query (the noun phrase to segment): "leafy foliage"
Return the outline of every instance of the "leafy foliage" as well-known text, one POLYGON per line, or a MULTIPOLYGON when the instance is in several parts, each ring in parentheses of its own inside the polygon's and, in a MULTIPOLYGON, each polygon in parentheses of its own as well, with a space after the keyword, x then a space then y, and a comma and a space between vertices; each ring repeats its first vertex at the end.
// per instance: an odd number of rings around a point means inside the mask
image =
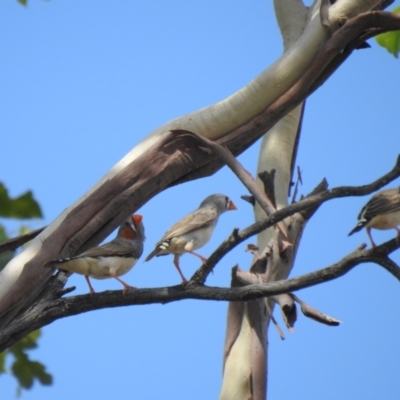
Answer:
POLYGON ((51 385, 53 381, 52 376, 46 372, 46 367, 39 362, 30 360, 26 350, 37 348, 37 341, 41 334, 40 330, 38 330, 33 332, 14 345, 8 350, 0 354, 0 374, 8 372, 6 365, 6 358, 10 355, 14 357, 14 360, 11 366, 12 373, 18 381, 17 395, 20 395, 22 389, 29 389, 32 387, 35 380, 39 381, 43 385, 51 385))
POLYGON ((17 0, 20 4, 26 6, 27 4, 27 0, 17 0))
MULTIPOLYGON (((15 252, 11 251, 5 251, 7 252, 0 253, 0 270, 2 270, 5 266, 14 256, 15 252)), ((8 240, 9 239, 5 231, 5 229, 1 224, 0 227, 0 243, 8 240)), ((1 207, 0 205, 0 209, 1 211, 1 207)), ((1 363, 1 358, 0 361, 1 363)))
MULTIPOLYGON (((397 59, 400 51, 400 31, 394 31, 390 32, 387 32, 376 36, 376 40, 379 45, 386 48, 388 52, 392 54, 393 54, 397 59)), ((400 13, 400 6, 396 8, 391 11, 395 13, 400 13)))
MULTIPOLYGON (((18 380, 17 395, 21 394, 22 389, 31 389, 35 380, 39 381, 42 385, 51 385, 53 379, 51 375, 46 372, 46 367, 39 362, 30 360, 27 351, 38 347, 37 340, 41 334, 40 330, 36 330, 24 338, 9 349, 0 354, 0 375, 4 373, 12 374, 18 380), (8 369, 5 361, 12 356, 14 360, 8 369)), ((31 191, 28 191, 24 194, 14 199, 10 198, 7 190, 4 185, 0 182, 0 216, 4 217, 20 219, 42 217, 40 206, 34 198, 31 191)), ((0 271, 15 256, 15 251, 0 252, 0 271)), ((0 223, 0 243, 9 239, 5 228, 0 223)), ((22 234, 27 233, 27 228, 22 226, 19 233, 22 234)))
POLYGON ((34 199, 31 191, 28 191, 22 195, 14 199, 13 199, 8 196, 8 192, 4 185, 0 182, 0 216, 4 217, 22 219, 39 217, 40 218, 42 217, 42 213, 39 205, 35 199, 34 199))

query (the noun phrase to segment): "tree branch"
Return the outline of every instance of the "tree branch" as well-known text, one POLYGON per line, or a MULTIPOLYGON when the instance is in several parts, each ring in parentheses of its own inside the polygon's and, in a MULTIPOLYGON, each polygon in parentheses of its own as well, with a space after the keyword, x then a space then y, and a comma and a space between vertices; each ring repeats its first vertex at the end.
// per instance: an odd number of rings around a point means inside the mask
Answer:
MULTIPOLYGON (((199 136, 198 139, 211 149, 221 160, 225 164, 227 165, 254 197, 266 214, 269 215, 275 212, 276 209, 272 201, 265 192, 263 192, 253 177, 241 164, 228 149, 214 142, 199 136)), ((284 224, 278 222, 278 225, 283 234, 287 237, 287 233, 284 224)))
POLYGON ((12 251, 23 245, 34 238, 39 234, 46 228, 44 227, 38 229, 23 235, 13 238, 1 243, 0 246, 0 253, 2 253, 8 251, 12 251))
POLYGON ((400 281, 400 267, 393 261, 389 258, 384 256, 378 256, 370 260, 381 266, 385 269, 400 281))
POLYGON ((336 198, 355 196, 362 196, 378 190, 400 176, 400 154, 395 165, 391 171, 370 184, 355 187, 343 186, 324 191, 320 193, 314 194, 286 207, 279 210, 262 220, 257 222, 242 230, 235 229, 232 233, 210 256, 206 264, 201 266, 194 274, 190 280, 189 286, 192 282, 196 284, 203 284, 215 266, 228 252, 247 239, 274 225, 285 218, 299 212, 305 212, 310 209, 319 207, 323 202, 336 198))
POLYGON ((290 296, 300 305, 301 309, 301 310, 305 316, 314 320, 320 323, 330 326, 337 326, 342 322, 335 318, 331 317, 312 307, 303 301, 298 297, 290 292, 290 296))
MULTIPOLYGON (((236 156, 249 147, 263 134, 271 128, 285 115, 299 104, 318 87, 347 59, 340 57, 348 45, 369 30, 380 29, 379 33, 394 30, 400 30, 400 14, 376 11, 362 14, 349 20, 326 41, 305 73, 289 90, 259 114, 241 126, 229 132, 216 142, 227 147, 236 156), (329 74, 323 74, 329 68, 329 74), (314 82, 318 82, 318 86, 314 86, 314 82), (334 68, 330 68, 333 62, 334 68)), ((213 173, 221 166, 219 160, 208 163, 175 183, 181 183, 198 177, 207 176, 213 173)))
MULTIPOLYGON (((243 287, 223 288, 194 285, 178 286, 159 288, 130 290, 124 295, 121 290, 59 298, 59 294, 52 294, 38 303, 0 332, 0 352, 4 350, 32 331, 40 328, 58 319, 100 309, 136 305, 154 304, 158 303, 163 304, 186 299, 242 302, 295 291, 333 280, 344 275, 359 264, 369 262, 380 264, 400 281, 400 276, 398 271, 383 265, 388 255, 400 247, 395 238, 373 249, 358 249, 351 253, 335 264, 317 271, 286 280, 277 281, 265 284, 256 284, 243 287)), ((65 293, 62 289, 61 295, 65 293)))

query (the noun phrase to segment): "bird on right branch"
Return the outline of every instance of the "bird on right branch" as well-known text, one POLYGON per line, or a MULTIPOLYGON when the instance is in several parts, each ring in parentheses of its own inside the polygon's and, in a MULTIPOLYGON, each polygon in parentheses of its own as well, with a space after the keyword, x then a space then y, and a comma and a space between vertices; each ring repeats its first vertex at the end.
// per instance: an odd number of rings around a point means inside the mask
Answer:
POLYGON ((397 240, 400 241, 400 230, 398 226, 400 223, 400 188, 389 189, 378 192, 371 197, 371 198, 362 209, 358 216, 359 221, 355 228, 347 235, 349 236, 365 227, 373 248, 377 247, 371 235, 371 228, 382 230, 393 229, 397 230, 397 240))
POLYGON ((206 244, 209 240, 218 221, 219 216, 226 211, 237 209, 233 201, 223 194, 215 194, 207 197, 200 205, 198 209, 189 214, 171 227, 164 235, 160 241, 155 245, 155 249, 148 255, 145 261, 148 261, 154 257, 169 254, 174 254, 174 264, 178 271, 184 284, 187 282, 179 266, 179 259, 182 254, 189 253, 198 257, 202 260, 203 264, 207 263, 207 259, 194 251, 206 244))

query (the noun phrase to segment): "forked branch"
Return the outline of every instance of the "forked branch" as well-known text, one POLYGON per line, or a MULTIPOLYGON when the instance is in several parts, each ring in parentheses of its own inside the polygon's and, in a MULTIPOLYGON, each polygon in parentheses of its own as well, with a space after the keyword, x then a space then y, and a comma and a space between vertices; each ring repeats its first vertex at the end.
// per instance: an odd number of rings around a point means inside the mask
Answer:
MULTIPOLYGON (((387 263, 388 255, 400 247, 400 243, 393 239, 373 249, 358 249, 348 255, 338 262, 328 267, 290 279, 263 284, 255 284, 242 287, 224 288, 195 285, 179 286, 147 289, 140 289, 129 291, 124 295, 121 290, 60 298, 59 296, 65 294, 65 290, 50 295, 35 305, 21 316, 16 319, 0 333, 0 352, 11 346, 23 337, 33 331, 62 318, 100 309, 135 305, 156 304, 154 303, 164 304, 185 299, 189 299, 240 302, 292 292, 326 282, 344 275, 359 264, 373 262, 382 265, 387 263)), ((400 281, 400 267, 391 262, 391 268, 383 267, 400 281)))
MULTIPOLYGON (((288 206, 279 210, 262 220, 257 222, 242 230, 235 229, 231 235, 214 251, 208 259, 208 262, 200 267, 191 278, 191 282, 198 284, 203 284, 209 274, 220 260, 230 251, 248 238, 257 234, 281 221, 285 218, 299 212, 304 213, 308 213, 310 209, 316 210, 320 205, 329 200, 336 198, 355 196, 362 196, 378 190, 400 176, 400 154, 392 170, 375 181, 366 185, 352 187, 348 186, 342 186, 328 190, 324 190, 306 197, 297 203, 288 206)), ((325 181, 318 186, 321 188, 326 186, 325 181)))

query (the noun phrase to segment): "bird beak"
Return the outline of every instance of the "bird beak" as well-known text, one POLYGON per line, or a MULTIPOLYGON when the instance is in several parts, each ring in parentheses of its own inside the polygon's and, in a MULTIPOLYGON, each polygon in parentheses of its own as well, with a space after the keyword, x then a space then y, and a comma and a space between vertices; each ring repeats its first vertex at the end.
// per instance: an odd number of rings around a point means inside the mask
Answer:
POLYGON ((237 210, 237 208, 231 199, 230 201, 229 199, 227 210, 237 210))
POLYGON ((142 215, 136 214, 132 216, 132 220, 135 227, 137 227, 142 221, 143 217, 141 216, 142 215))

